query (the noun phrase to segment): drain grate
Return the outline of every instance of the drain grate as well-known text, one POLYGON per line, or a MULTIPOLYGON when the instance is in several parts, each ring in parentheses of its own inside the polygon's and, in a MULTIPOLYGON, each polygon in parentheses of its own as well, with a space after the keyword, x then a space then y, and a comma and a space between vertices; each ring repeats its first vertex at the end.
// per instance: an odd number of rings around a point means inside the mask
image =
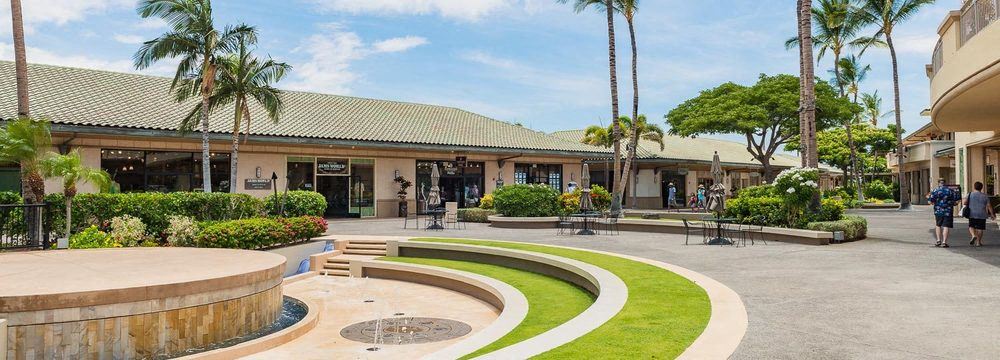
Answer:
MULTIPOLYGON (((400 345, 419 344, 449 340, 461 337, 471 332, 471 326, 462 322, 448 319, 416 317, 394 317, 382 319, 381 343, 387 345, 400 345)), ((370 320, 347 326, 341 330, 340 335, 347 339, 370 344, 375 341, 377 320, 370 320)))

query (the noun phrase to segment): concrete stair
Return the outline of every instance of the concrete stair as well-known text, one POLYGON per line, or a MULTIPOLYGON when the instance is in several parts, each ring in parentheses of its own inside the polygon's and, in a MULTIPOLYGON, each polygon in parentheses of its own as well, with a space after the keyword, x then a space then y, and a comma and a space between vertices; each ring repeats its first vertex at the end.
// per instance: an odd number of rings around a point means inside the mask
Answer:
POLYGON ((368 260, 387 255, 387 246, 385 240, 362 239, 355 239, 353 240, 346 240, 338 245, 338 250, 342 250, 342 254, 328 258, 321 268, 320 273, 330 276, 350 277, 350 262, 353 260, 368 260))
POLYGON ((385 256, 387 247, 385 240, 348 240, 343 254, 352 255, 362 255, 381 256, 385 256))

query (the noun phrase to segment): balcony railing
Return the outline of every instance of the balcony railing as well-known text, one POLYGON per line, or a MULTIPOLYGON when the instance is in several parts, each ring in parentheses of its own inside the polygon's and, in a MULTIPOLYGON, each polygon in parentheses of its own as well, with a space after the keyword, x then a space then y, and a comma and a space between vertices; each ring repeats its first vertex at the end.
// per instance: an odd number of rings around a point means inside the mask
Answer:
POLYGON ((998 19, 998 9, 1000 9, 1000 0, 972 0, 966 2, 963 7, 960 22, 961 26, 960 41, 959 48, 967 42, 975 36, 986 27, 998 19))
POLYGON ((943 56, 942 43, 941 39, 939 39, 934 49, 932 57, 932 75, 936 75, 939 71, 943 64, 943 56))

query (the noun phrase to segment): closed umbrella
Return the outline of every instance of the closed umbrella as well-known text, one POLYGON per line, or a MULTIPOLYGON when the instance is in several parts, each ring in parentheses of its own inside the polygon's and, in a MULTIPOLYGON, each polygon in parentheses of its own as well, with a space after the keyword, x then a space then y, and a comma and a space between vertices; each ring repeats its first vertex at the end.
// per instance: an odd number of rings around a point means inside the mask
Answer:
POLYGON ((586 212, 592 210, 592 204, 590 195, 591 191, 590 186, 589 164, 583 164, 583 167, 581 179, 581 188, 582 186, 580 201, 580 212, 586 212))
POLYGON ((723 183, 724 172, 722 169, 720 157, 716 151, 713 156, 713 159, 711 167, 711 173, 713 177, 714 183, 709 189, 709 196, 707 206, 710 211, 714 212, 718 215, 721 215, 725 209, 725 195, 726 189, 723 183))
POLYGON ((436 163, 432 165, 431 178, 431 186, 427 201, 428 208, 435 208, 439 207, 441 203, 440 194, 439 182, 440 178, 440 173, 436 163))

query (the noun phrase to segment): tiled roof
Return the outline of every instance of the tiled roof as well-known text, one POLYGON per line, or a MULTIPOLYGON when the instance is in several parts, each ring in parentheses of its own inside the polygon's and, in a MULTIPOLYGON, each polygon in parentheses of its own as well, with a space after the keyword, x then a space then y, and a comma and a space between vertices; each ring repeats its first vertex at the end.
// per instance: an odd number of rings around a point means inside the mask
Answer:
MULTIPOLYGON (((662 151, 658 143, 646 140, 640 140, 637 152, 639 159, 656 159, 679 160, 710 163, 713 157, 714 151, 718 151, 721 162, 728 164, 754 166, 761 166, 747 150, 746 145, 738 142, 706 138, 691 138, 667 135, 664 138, 664 147, 662 151)), ((780 167, 794 167, 799 165, 798 158, 785 155, 776 155, 770 164, 780 167)), ((584 130, 570 130, 556 132, 551 135, 569 141, 580 141, 584 134, 584 130)))
MULTIPOLYGON (((607 150, 559 138, 456 108, 430 105, 303 92, 286 91, 285 110, 278 125, 270 122, 259 107, 252 106, 251 135, 411 144, 427 146, 445 145, 465 147, 563 152, 602 153, 607 150)), ((193 102, 177 104, 169 93, 170 78, 95 70, 31 64, 29 68, 29 85, 32 117, 46 118, 55 124, 78 125, 159 130, 176 130, 181 120, 193 106, 193 102)), ((0 118, 16 117, 15 71, 13 62, 0 62, 0 118)), ((213 112, 210 121, 212 132, 229 133, 232 127, 232 106, 213 112)))

